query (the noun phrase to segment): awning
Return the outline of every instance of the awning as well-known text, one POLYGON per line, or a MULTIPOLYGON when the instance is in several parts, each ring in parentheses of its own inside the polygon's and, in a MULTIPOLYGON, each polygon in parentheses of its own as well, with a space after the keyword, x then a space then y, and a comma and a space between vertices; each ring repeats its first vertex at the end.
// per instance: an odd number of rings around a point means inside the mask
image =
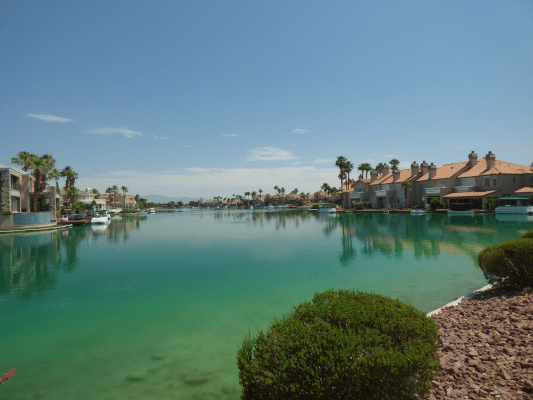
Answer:
POLYGON ((491 190, 493 191, 473 192, 465 192, 453 193, 443 196, 443 198, 447 198, 451 199, 456 198, 481 198, 493 193, 500 191, 498 190, 491 190))
POLYGON ((502 197, 498 199, 500 200, 498 201, 513 200, 529 200, 529 198, 525 197, 502 197))

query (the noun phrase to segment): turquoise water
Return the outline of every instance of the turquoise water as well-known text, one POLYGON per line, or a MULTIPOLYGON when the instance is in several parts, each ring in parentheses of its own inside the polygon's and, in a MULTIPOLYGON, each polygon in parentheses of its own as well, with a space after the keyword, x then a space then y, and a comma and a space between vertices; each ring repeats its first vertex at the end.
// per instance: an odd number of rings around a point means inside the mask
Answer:
POLYGON ((0 357, 0 374, 16 367, 16 375, 0 388, 0 399, 238 399, 240 392, 235 355, 249 329, 252 336, 304 300, 310 300, 315 292, 333 288, 371 291, 399 299, 427 313, 486 283, 475 262, 477 252, 489 245, 516 238, 533 227, 533 222, 518 216, 500 220, 493 215, 448 218, 444 215, 365 214, 325 216, 293 211, 264 213, 243 211, 189 212, 115 218, 107 228, 87 226, 45 233, 0 235, 0 338, 2 342, 0 357))

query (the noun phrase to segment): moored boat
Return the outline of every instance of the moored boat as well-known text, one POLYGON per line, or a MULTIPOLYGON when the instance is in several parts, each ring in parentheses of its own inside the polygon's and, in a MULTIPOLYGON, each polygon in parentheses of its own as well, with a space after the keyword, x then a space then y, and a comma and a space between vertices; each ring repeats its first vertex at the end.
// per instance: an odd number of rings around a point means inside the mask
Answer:
POLYGON ((107 210, 100 210, 95 213, 95 214, 91 219, 91 224, 108 224, 110 221, 110 216, 107 210))
POLYGON ((336 205, 333 203, 321 203, 323 204, 319 204, 318 212, 322 214, 331 214, 336 213, 336 205))
POLYGON ((533 214, 533 205, 531 205, 529 198, 525 197, 509 197, 505 198, 500 198, 499 202, 503 204, 495 208, 495 214, 533 214))

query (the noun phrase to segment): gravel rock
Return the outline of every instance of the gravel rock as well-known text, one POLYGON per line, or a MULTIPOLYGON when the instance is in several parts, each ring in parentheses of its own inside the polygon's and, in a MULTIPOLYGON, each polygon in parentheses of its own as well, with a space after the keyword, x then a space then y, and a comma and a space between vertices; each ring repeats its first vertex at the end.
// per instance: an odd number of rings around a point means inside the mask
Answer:
POLYGON ((465 299, 456 306, 442 308, 440 313, 431 316, 440 328, 438 332, 440 345, 437 352, 441 365, 441 372, 432 382, 432 390, 426 398, 431 400, 450 399, 493 399, 510 400, 533 399, 533 290, 529 288, 521 290, 511 290, 503 288, 495 288, 477 294, 469 299, 465 299))

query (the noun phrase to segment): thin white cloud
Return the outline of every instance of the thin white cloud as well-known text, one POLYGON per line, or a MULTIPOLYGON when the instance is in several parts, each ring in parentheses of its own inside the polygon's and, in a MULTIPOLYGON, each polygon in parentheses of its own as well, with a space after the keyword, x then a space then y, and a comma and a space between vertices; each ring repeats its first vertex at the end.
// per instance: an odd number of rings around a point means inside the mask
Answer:
POLYGON ((170 138, 166 136, 162 136, 161 139, 166 140, 170 138))
POLYGON ((459 146, 458 149, 464 149, 467 147, 465 146, 459 146))
POLYGON ((124 127, 119 128, 115 128, 108 127, 104 128, 101 128, 89 131, 90 133, 99 134, 103 134, 107 135, 112 134, 122 134, 127 137, 129 138, 142 135, 142 133, 138 132, 132 131, 124 127))
POLYGON ((305 134, 310 132, 311 131, 307 129, 297 128, 293 130, 292 133, 303 134, 305 134))
POLYGON ((399 169, 408 169, 410 168, 411 164, 412 163, 408 162, 401 161, 399 164, 399 169))
POLYGON ((331 158, 329 159, 317 159, 312 162, 319 164, 324 164, 333 163, 335 162, 335 158, 331 158))
POLYGON ((390 155, 382 154, 383 157, 388 158, 396 158, 400 156, 397 155, 392 155, 392 154, 390 155))
POLYGON ((62 123, 68 122, 72 122, 72 120, 70 119, 55 116, 51 115, 37 114, 27 114, 27 117, 30 117, 39 119, 51 122, 64 122, 62 123))
POLYGON ((295 162, 291 163, 291 165, 300 165, 303 163, 299 162, 295 162))
POLYGON ((432 150, 428 150, 428 152, 433 153, 437 151, 433 149, 432 150))
POLYGON ((236 134, 224 134, 221 136, 230 137, 238 137, 238 135, 236 134))
POLYGON ((284 160, 293 159, 298 158, 289 151, 273 147, 264 147, 260 148, 248 150, 249 154, 245 161, 261 161, 284 160))

